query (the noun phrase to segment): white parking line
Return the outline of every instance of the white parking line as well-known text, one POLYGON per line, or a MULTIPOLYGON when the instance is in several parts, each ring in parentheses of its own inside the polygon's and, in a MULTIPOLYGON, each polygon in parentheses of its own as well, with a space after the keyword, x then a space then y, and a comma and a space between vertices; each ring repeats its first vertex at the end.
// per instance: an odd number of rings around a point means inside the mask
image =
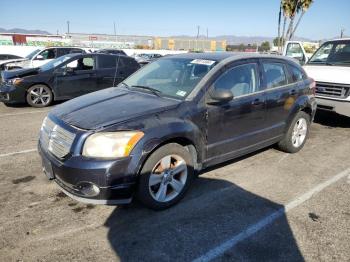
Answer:
POLYGON ((220 245, 212 249, 203 255, 194 260, 193 262, 199 262, 210 261, 222 255, 227 251, 232 248, 238 243, 252 236, 258 232, 265 227, 271 224, 276 220, 281 217, 286 213, 297 207, 302 204, 316 194, 345 177, 350 175, 350 167, 344 171, 340 173, 326 181, 318 185, 299 197, 290 202, 282 208, 272 213, 256 223, 247 227, 247 228, 231 238, 220 245))
POLYGON ((8 153, 2 154, 0 154, 0 158, 2 157, 6 157, 15 155, 29 153, 37 151, 37 150, 38 149, 35 148, 31 149, 20 151, 8 153))
POLYGON ((23 115, 28 114, 43 113, 51 111, 49 110, 38 110, 36 111, 23 112, 15 113, 0 114, 0 117, 13 116, 23 115))

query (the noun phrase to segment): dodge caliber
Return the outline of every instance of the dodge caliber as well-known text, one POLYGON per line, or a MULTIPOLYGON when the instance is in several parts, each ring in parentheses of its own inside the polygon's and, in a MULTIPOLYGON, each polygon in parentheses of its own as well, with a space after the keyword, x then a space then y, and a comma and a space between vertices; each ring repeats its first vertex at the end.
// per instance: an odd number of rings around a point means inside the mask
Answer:
POLYGON ((219 53, 203 54, 183 54, 159 59, 141 69, 115 87, 82 96, 55 107, 44 120, 41 129, 38 147, 42 159, 43 169, 48 178, 56 182, 63 192, 72 198, 83 202, 99 204, 128 204, 135 197, 148 207, 156 210, 168 208, 183 198, 185 193, 198 172, 202 169, 277 143, 281 150, 292 154, 302 149, 307 139, 316 108, 316 104, 314 96, 315 82, 309 78, 301 67, 291 59, 284 57, 250 54, 219 53))

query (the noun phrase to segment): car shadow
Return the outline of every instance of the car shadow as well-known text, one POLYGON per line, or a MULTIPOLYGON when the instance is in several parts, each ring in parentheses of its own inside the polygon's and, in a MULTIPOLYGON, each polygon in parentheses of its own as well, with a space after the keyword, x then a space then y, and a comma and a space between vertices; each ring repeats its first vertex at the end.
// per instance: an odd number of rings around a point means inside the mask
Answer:
POLYGON ((314 122, 328 127, 335 128, 339 127, 342 128, 350 128, 350 117, 343 116, 336 113, 327 111, 317 110, 315 117, 314 122))
MULTIPOLYGON (((169 209, 157 212, 148 209, 135 202, 126 208, 116 207, 104 225, 108 230, 108 240, 116 255, 122 261, 192 261, 210 250, 244 231, 249 227, 257 223, 278 210, 284 209, 282 205, 248 191, 228 181, 219 179, 200 176, 193 184, 191 188, 183 200, 175 206, 169 209)), ((228 261, 304 261, 284 213, 280 218, 248 239, 242 241, 228 251, 221 258, 228 261)))

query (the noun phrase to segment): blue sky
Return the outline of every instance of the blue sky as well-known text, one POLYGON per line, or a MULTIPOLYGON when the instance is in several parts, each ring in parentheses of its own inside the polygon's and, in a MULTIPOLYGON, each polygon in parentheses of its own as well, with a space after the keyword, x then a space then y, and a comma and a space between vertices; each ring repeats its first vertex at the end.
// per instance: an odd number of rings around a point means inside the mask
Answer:
MULTIPOLYGON (((241 0, 212 0, 208 1, 192 0, 149 0, 145 1, 137 0, 125 1, 89 0, 58 0, 54 1, 44 0, 31 1, 27 0, 0 0, 0 27, 8 29, 16 27, 28 29, 40 29, 55 33, 57 29, 61 33, 66 32, 66 20, 70 21, 70 32, 97 33, 113 33, 113 24, 115 20, 117 27, 117 34, 129 34, 162 36, 177 35, 196 35, 196 25, 201 26, 201 34, 205 34, 208 27, 210 36, 225 35, 254 36, 276 36, 279 0, 251 0, 247 1, 241 0)), ((296 35, 316 40, 339 36, 341 27, 346 29, 345 34, 350 36, 350 0, 315 0, 314 4, 304 17, 296 35)))

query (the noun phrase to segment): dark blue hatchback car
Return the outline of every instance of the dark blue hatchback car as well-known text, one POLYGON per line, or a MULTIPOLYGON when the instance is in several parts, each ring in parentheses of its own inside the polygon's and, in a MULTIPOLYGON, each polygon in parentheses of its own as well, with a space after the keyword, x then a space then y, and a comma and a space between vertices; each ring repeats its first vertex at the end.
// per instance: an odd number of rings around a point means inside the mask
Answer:
POLYGON ((315 82, 307 76, 302 68, 294 61, 285 57, 250 54, 218 53, 186 54, 162 58, 146 66, 132 75, 118 86, 82 96, 55 107, 43 122, 40 135, 39 150, 42 159, 44 171, 49 178, 55 181, 66 194, 77 200, 90 203, 111 204, 128 204, 135 196, 148 207, 155 209, 164 209, 176 203, 181 199, 199 170, 277 143, 282 150, 291 153, 299 151, 305 145, 316 108, 314 94, 315 82))

